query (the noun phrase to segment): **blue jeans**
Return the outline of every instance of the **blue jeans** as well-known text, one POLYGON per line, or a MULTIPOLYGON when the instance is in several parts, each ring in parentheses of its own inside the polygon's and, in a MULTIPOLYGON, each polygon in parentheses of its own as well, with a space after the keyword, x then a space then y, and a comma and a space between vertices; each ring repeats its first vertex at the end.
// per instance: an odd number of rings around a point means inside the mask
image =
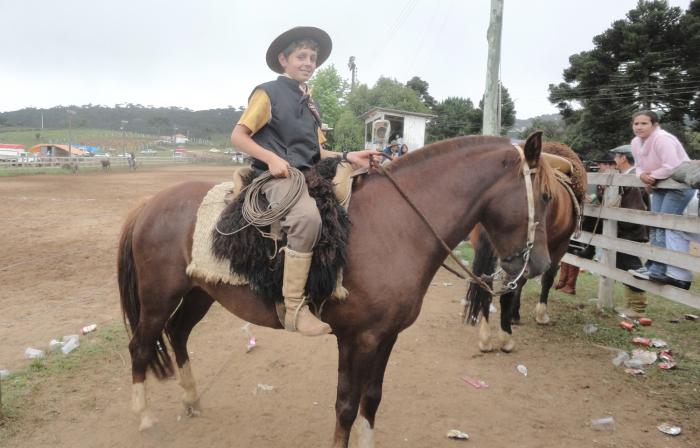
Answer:
MULTIPOLYGON (((651 198, 651 212, 681 215, 689 203, 696 191, 694 190, 684 190, 654 189, 651 198)), ((660 228, 650 228, 650 241, 653 246, 662 247, 671 250, 683 250, 674 243, 682 233, 678 231, 660 228)), ((667 265, 662 263, 650 260, 647 264, 649 270, 653 275, 662 276, 667 274, 667 265)), ((678 280, 688 281, 693 277, 691 272, 681 268, 674 267, 672 276, 678 280)))

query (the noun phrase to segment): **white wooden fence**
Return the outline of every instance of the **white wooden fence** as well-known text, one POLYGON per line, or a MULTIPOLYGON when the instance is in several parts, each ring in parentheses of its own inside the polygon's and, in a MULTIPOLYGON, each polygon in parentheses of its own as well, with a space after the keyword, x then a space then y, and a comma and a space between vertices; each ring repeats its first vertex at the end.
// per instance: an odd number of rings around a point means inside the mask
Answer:
MULTIPOLYGON (((38 169, 56 169, 67 168, 71 164, 77 164, 78 168, 102 168, 102 160, 110 160, 110 168, 119 168, 128 166, 127 158, 121 157, 112 157, 108 158, 96 157, 38 157, 23 161, 0 161, 0 169, 24 171, 38 169)), ((143 156, 136 158, 137 167, 174 164, 212 163, 221 164, 236 164, 230 157, 181 157, 143 156)))
MULTIPOLYGON (((567 253, 562 260, 600 275, 598 298, 598 307, 610 309, 613 305, 613 288, 615 280, 695 308, 700 309, 700 295, 674 287, 635 278, 629 273, 616 268, 616 253, 620 252, 684 268, 696 273, 700 273, 700 256, 687 253, 683 253, 617 238, 617 225, 619 221, 700 234, 700 217, 663 214, 621 208, 608 205, 618 203, 619 188, 607 188, 602 207, 586 203, 584 215, 600 219, 598 226, 602 225, 602 234, 594 235, 585 231, 576 241, 587 243, 602 249, 604 254, 602 262, 584 259, 567 253)), ((641 187, 645 185, 634 175, 629 175, 602 173, 588 173, 588 184, 615 186, 630 186, 641 187)), ((676 189, 688 189, 688 186, 671 180, 665 180, 656 185, 661 188, 676 189)))

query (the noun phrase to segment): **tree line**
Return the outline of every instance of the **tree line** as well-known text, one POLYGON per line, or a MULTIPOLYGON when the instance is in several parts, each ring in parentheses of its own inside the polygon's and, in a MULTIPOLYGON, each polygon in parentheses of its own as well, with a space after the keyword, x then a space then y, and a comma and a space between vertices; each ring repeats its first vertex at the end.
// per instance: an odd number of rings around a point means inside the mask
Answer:
POLYGON ((40 130, 43 118, 44 129, 63 129, 68 127, 68 120, 71 119, 71 126, 76 129, 85 128, 97 129, 124 130, 131 133, 139 133, 157 136, 171 136, 177 133, 186 135, 192 139, 200 139, 226 145, 232 129, 242 113, 242 108, 228 108, 193 111, 187 108, 171 107, 151 107, 134 104, 116 105, 112 107, 88 104, 79 106, 59 106, 45 109, 27 108, 11 112, 0 113, 0 127, 20 127, 40 130), (68 110, 75 113, 69 115, 68 110))

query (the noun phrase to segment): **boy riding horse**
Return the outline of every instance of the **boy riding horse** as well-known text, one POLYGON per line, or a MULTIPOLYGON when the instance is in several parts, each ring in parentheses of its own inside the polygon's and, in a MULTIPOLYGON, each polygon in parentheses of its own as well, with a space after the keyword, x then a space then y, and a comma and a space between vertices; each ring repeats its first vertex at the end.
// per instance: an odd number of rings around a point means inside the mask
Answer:
MULTIPOLYGON (((254 159, 252 166, 256 177, 268 170, 273 178, 260 187, 270 204, 280 203, 294 186, 289 171, 290 167, 306 171, 321 158, 341 157, 357 168, 368 166, 371 156, 380 154, 374 151, 364 151, 336 153, 322 149, 325 141, 317 102, 313 100, 307 83, 315 71, 330 55, 332 43, 326 31, 313 27, 295 27, 278 36, 269 46, 266 56, 267 66, 280 75, 277 79, 257 86, 250 95, 248 106, 233 130, 231 140, 233 145, 254 159)), ((321 216, 305 184, 299 200, 279 222, 287 237, 282 291, 286 310, 284 328, 310 337, 330 333, 330 326, 314 316, 305 302, 304 293, 312 258, 312 250, 319 240, 321 228, 321 216)))

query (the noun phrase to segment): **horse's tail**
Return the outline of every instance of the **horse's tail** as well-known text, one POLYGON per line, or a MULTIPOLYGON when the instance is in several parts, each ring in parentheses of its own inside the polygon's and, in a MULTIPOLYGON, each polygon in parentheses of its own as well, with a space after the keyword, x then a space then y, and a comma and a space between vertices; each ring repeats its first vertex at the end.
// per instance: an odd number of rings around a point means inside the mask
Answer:
MULTIPOLYGON (((138 281, 133 254, 132 242, 134 226, 139 214, 146 204, 145 200, 144 202, 130 211, 123 226, 119 242, 117 263, 118 267, 118 279, 122 310, 124 322, 128 334, 133 338, 140 319, 141 305, 138 290, 138 281)), ((159 380, 171 376, 174 372, 173 363, 161 333, 156 342, 155 354, 149 361, 148 365, 159 380)))
MULTIPOLYGON (((495 254, 494 249, 485 231, 481 230, 476 247, 474 249, 475 254, 472 267, 474 274, 478 275, 487 274, 492 274, 495 270, 496 262, 497 258, 495 254)), ((466 300, 469 307, 466 319, 469 324, 476 325, 480 310, 484 316, 488 316, 491 300, 492 299, 490 294, 474 282, 470 282, 469 288, 466 296, 466 300)))

